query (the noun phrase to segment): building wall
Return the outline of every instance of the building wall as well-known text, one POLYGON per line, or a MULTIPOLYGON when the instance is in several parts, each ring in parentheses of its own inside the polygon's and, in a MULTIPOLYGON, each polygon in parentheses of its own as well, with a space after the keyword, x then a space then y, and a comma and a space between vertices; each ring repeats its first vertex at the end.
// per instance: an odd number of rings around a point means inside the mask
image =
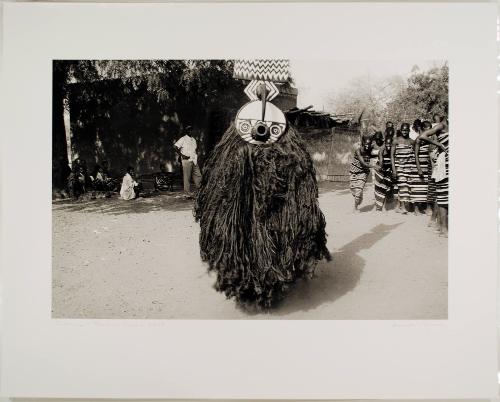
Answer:
POLYGON ((357 131, 332 129, 310 130, 302 129, 301 133, 307 148, 313 160, 317 175, 318 180, 323 180, 340 181, 345 182, 349 180, 349 170, 352 159, 354 149, 359 142, 359 134, 357 131))

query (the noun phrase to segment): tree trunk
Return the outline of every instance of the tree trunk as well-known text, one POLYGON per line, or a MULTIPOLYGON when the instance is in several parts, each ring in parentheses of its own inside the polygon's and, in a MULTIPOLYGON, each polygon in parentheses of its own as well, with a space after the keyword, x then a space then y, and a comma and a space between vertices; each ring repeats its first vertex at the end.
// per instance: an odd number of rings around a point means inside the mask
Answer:
POLYGON ((52 181, 53 189, 62 189, 66 186, 63 166, 68 166, 68 161, 66 137, 64 121, 64 97, 65 99, 64 83, 65 77, 56 71, 54 71, 53 81, 52 114, 52 181))

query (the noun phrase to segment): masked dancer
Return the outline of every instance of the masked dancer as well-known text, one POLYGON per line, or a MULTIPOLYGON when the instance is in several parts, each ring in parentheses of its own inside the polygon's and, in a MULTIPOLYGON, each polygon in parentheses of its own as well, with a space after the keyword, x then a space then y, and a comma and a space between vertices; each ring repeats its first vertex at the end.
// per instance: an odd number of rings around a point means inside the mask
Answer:
POLYGON ((288 60, 242 60, 235 63, 234 78, 250 81, 244 92, 251 100, 239 110, 233 123, 227 130, 206 161, 200 187, 195 204, 195 218, 200 224, 200 242, 201 258, 209 263, 209 269, 217 274, 215 288, 242 305, 269 308, 285 296, 287 290, 298 278, 311 278, 317 261, 330 256, 326 246, 325 218, 319 207, 316 174, 312 161, 297 131, 290 124, 282 111, 271 102, 279 91, 276 84, 288 80, 288 60))

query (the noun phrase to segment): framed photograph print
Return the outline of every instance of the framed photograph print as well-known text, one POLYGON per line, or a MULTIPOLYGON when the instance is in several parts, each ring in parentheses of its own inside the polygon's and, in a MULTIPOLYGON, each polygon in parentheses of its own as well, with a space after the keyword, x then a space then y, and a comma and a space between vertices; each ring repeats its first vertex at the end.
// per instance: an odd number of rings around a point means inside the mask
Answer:
POLYGON ((497 394, 496 304, 497 280, 497 9, 493 3, 176 3, 136 4, 4 3, 3 10, 1 209, 3 308, 1 390, 6 397, 249 399, 359 399, 494 398, 497 394))

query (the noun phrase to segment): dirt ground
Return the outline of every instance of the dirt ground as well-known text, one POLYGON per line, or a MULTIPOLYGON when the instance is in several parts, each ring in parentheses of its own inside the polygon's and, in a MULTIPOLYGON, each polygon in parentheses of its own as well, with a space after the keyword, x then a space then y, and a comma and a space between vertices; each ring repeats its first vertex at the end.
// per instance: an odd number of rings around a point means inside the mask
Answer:
POLYGON ((213 289, 214 274, 209 274, 199 256, 198 238, 199 228, 192 215, 192 202, 167 194, 130 201, 114 198, 81 202, 53 201, 53 318, 216 319, 447 319, 447 239, 440 237, 427 227, 428 216, 401 215, 392 211, 380 213, 373 210, 373 186, 367 184, 362 213, 352 214, 352 197, 346 186, 322 185, 319 203, 327 219, 328 244, 333 256, 332 262, 319 262, 314 279, 297 283, 286 298, 277 308, 266 313, 249 312, 238 308, 235 303, 213 289))

